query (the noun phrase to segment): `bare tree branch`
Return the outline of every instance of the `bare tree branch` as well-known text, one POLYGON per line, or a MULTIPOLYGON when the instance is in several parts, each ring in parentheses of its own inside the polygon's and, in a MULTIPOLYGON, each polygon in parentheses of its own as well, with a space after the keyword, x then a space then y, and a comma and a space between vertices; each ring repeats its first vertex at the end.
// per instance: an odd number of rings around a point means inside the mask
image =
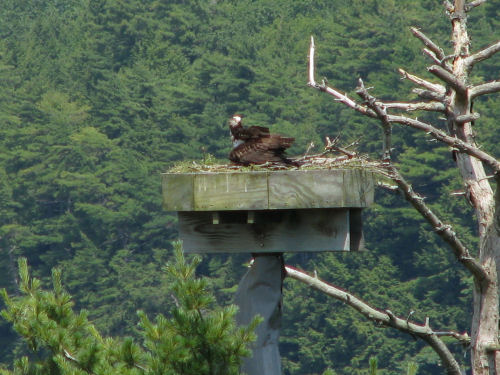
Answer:
POLYGON ((496 53, 500 51, 500 41, 496 41, 498 42, 492 44, 485 48, 473 54, 466 58, 466 61, 465 61, 468 66, 472 66, 478 62, 482 61, 489 58, 490 57, 496 53))
POLYGON ((442 67, 437 65, 433 65, 427 68, 428 71, 444 81, 451 86, 458 92, 462 94, 466 94, 467 87, 464 82, 463 82, 452 73, 451 73, 442 67))
POLYGON ((312 35, 310 40, 309 59, 309 80, 308 85, 315 87, 316 86, 315 77, 314 78, 315 72, 314 58, 315 50, 314 38, 312 35))
POLYGON ((475 121, 480 118, 480 114, 476 112, 471 114, 456 116, 454 120, 456 122, 454 123, 462 124, 475 121))
POLYGON ((338 145, 338 141, 339 143, 340 136, 335 137, 332 141, 327 135, 326 140, 325 152, 326 151, 328 152, 335 151, 339 152, 349 157, 350 158, 357 156, 357 152, 348 150, 349 147, 358 143, 357 141, 356 141, 345 147, 339 146, 338 145))
MULTIPOLYGON (((287 276, 304 283, 315 289, 347 304, 355 309, 368 319, 383 325, 392 327, 404 332, 420 338, 430 344, 440 357, 447 369, 449 374, 462 375, 460 367, 447 347, 429 325, 427 318, 425 325, 419 325, 402 318, 395 316, 390 310, 382 311, 372 307, 363 301, 351 294, 343 290, 314 277, 308 275, 304 272, 289 266, 285 266, 287 276)), ((462 342, 467 343, 471 340, 467 334, 460 334, 456 332, 440 332, 440 336, 448 336, 453 337, 462 342)))
POLYGON ((396 109, 408 111, 414 111, 419 110, 441 112, 445 112, 446 108, 444 104, 439 102, 432 102, 379 102, 384 106, 389 109, 396 109))
POLYGON ((439 65, 441 65, 441 63, 445 60, 442 60, 438 59, 434 52, 426 48, 425 48, 422 50, 424 54, 428 56, 433 62, 439 65))
POLYGON ((416 27, 411 27, 410 29, 414 36, 415 36, 422 41, 427 48, 433 52, 439 60, 443 60, 444 56, 445 57, 443 49, 441 48, 416 27))
POLYGON ((391 123, 387 120, 387 110, 384 106, 377 103, 375 97, 370 95, 365 87, 363 82, 361 78, 358 81, 359 83, 356 89, 356 93, 362 97, 367 104, 367 106, 375 112, 382 123, 383 130, 384 134, 383 147, 383 152, 382 161, 386 162, 390 162, 391 158, 391 147, 392 127, 391 123))
POLYGON ((453 5, 450 1, 446 0, 444 1, 444 5, 445 7, 447 12, 451 14, 454 10, 454 6, 453 5))
POLYGON ((465 5, 465 11, 468 12, 474 8, 486 2, 488 0, 475 0, 465 5))
POLYGON ((408 184, 397 169, 392 165, 388 165, 387 168, 389 175, 398 186, 406 198, 412 205, 432 226, 436 232, 444 241, 450 245, 458 261, 464 265, 474 276, 480 282, 488 277, 484 269, 478 261, 471 256, 468 249, 463 245, 450 225, 445 225, 432 211, 425 203, 423 198, 416 193, 414 191, 410 184, 408 184))
POLYGON ((500 81, 496 80, 495 81, 491 81, 486 83, 475 86, 469 89, 469 94, 471 98, 472 99, 473 99, 479 96, 492 93, 500 92, 500 81))
MULTIPOLYGON (((489 165, 493 169, 495 173, 500 173, 500 163, 490 155, 476 147, 449 135, 431 125, 418 120, 398 115, 392 115, 386 114, 387 120, 391 123, 398 123, 422 130, 426 132, 436 139, 448 144, 449 146, 467 154, 473 156, 489 165)), ((311 36, 311 43, 309 55, 309 80, 308 85, 314 88, 332 95, 338 101, 352 108, 358 112, 373 118, 379 118, 379 115, 371 108, 359 104, 347 96, 346 94, 328 86, 324 82, 321 84, 317 84, 314 78, 314 41, 311 36)), ((428 94, 432 96, 433 92, 425 90, 414 89, 413 91, 422 94, 420 95, 428 94)), ((440 71, 446 71, 442 67, 440 71)))
MULTIPOLYGON (((486 272, 482 266, 476 260, 470 256, 468 249, 463 245, 455 233, 449 225, 444 225, 442 222, 425 203, 422 197, 415 193, 412 188, 404 179, 397 168, 391 163, 390 156, 390 148, 392 132, 390 119, 386 112, 386 108, 379 104, 373 96, 369 94, 360 78, 356 91, 364 100, 367 104, 369 108, 375 112, 382 123, 384 134, 384 149, 383 160, 386 164, 388 175, 398 186, 405 197, 422 216, 429 222, 440 237, 451 246, 458 261, 462 263, 473 275, 480 282, 487 278, 486 272)), ((423 123, 432 128, 432 126, 423 123)))
POLYGON ((401 75, 403 79, 407 79, 416 84, 425 88, 429 90, 437 93, 441 95, 444 95, 446 91, 445 87, 439 84, 436 84, 411 74, 402 69, 398 69, 398 71, 401 75))
POLYGON ((438 94, 432 91, 420 89, 419 88, 416 88, 412 89, 412 92, 416 94, 423 99, 431 100, 444 103, 446 99, 446 97, 447 96, 438 94))
POLYGON ((339 91, 326 85, 324 81, 319 85, 315 80, 314 57, 315 47, 314 43, 314 39, 311 35, 311 40, 309 52, 309 80, 308 85, 316 89, 327 93, 332 96, 338 101, 348 106, 361 113, 370 117, 376 118, 378 116, 376 114, 365 106, 359 104, 353 100, 349 98, 346 94, 339 91))
POLYGON ((431 125, 421 121, 403 116, 397 115, 388 115, 387 117, 390 122, 400 123, 400 124, 409 126, 416 129, 423 130, 434 138, 447 144, 451 147, 459 151, 475 157, 480 160, 489 165, 497 174, 500 173, 500 163, 492 156, 476 147, 457 138, 448 135, 443 131, 436 128, 431 125))

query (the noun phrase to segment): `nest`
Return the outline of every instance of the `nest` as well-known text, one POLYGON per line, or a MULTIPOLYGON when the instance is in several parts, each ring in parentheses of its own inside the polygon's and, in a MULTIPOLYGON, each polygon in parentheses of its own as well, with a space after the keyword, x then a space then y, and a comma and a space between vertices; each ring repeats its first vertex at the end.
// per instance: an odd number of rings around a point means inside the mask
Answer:
POLYGON ((371 160, 365 155, 361 155, 349 156, 345 155, 334 157, 327 157, 321 154, 301 157, 292 160, 300 164, 300 166, 286 165, 279 163, 268 162, 268 163, 245 166, 230 164, 217 164, 215 160, 211 157, 199 162, 195 161, 181 162, 173 166, 167 173, 188 173, 203 172, 207 173, 230 172, 265 171, 274 170, 306 170, 351 169, 363 169, 373 172, 382 173, 385 169, 381 161, 371 160))

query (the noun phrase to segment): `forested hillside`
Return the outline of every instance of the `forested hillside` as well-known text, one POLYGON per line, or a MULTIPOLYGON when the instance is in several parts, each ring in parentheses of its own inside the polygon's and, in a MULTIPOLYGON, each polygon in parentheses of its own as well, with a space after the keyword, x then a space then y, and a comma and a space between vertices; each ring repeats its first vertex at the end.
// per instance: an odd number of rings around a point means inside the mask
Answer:
MULTIPOLYGON (((119 336, 136 334, 139 307, 150 315, 168 310, 173 301, 165 294, 160 269, 172 255, 171 241, 176 238, 175 215, 161 210, 160 173, 179 160, 201 159, 209 153, 225 161, 230 145, 226 119, 235 112, 243 113, 248 121, 297 138, 291 154, 303 153, 312 140, 320 150, 324 137, 341 134, 346 144, 361 136, 359 150, 377 157, 382 147, 377 122, 366 120, 306 86, 309 36, 314 35, 318 47, 317 70, 344 91, 353 89, 359 76, 383 98, 405 97, 410 85, 398 77, 397 68, 403 66, 422 73, 426 67, 417 41, 411 37, 409 26, 418 26, 437 39, 448 40, 449 28, 440 0, 319 0, 238 0, 189 1, 173 0, 1 0, 0 5, 0 285, 12 293, 16 290, 17 258, 26 256, 35 276, 48 281, 52 266, 61 265, 64 285, 74 297, 77 309, 89 309, 91 319, 103 335, 119 336)), ((380 191, 372 208, 365 214, 367 251, 354 254, 287 254, 286 263, 317 271, 321 277, 360 296, 379 307, 423 321, 427 315, 434 327, 464 331, 470 326, 471 281, 434 234, 401 197, 380 191)), ((320 374, 329 367, 337 374, 367 374, 370 356, 377 357, 379 367, 386 375, 402 374, 409 361, 418 362, 420 374, 441 374, 437 356, 420 342, 369 323, 348 308, 290 280, 285 282, 281 351, 286 374, 320 374)), ((409 130, 397 128, 394 135, 395 156, 408 179, 443 219, 454 223, 468 246, 476 243, 469 205, 451 192, 461 187, 450 151, 409 130)), ((198 271, 210 277, 220 303, 229 303, 244 269, 245 256, 206 256, 198 271)), ((500 3, 492 0, 477 10, 468 21, 474 49, 499 39, 500 3)), ((497 119, 500 115, 500 97, 494 96, 474 103, 480 114, 477 139, 483 147, 498 156, 500 140, 497 119)), ((24 348, 10 326, 0 319, 0 361, 8 365, 24 348)), ((498 54, 473 73, 478 77, 498 79, 500 60, 498 54)), ((457 345, 451 349, 460 354, 465 349, 457 345)))

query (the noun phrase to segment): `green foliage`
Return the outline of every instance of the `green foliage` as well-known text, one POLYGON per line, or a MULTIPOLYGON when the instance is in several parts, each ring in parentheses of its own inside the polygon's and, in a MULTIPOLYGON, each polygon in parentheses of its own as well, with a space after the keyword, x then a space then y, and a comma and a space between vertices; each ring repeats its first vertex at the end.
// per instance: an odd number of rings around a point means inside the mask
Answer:
POLYGON ((370 371, 370 375, 377 375, 377 358, 375 357, 371 357, 369 361, 370 371))
POLYGON ((175 249, 175 263, 170 263, 164 268, 169 275, 170 287, 176 298, 176 306, 172 311, 172 319, 167 319, 161 314, 156 317, 155 323, 151 322, 143 311, 139 314, 144 331, 145 345, 152 353, 162 353, 151 361, 151 374, 175 373, 184 374, 239 374, 240 357, 252 355, 246 345, 255 339, 253 331, 260 320, 256 317, 248 327, 240 328, 235 327, 234 318, 237 310, 235 306, 224 308, 218 308, 211 311, 208 308, 214 304, 214 297, 207 293, 207 280, 194 278, 195 269, 200 260, 196 258, 190 263, 185 262, 180 244, 176 242, 175 249))
POLYGON ((184 257, 181 245, 178 241, 175 246, 175 261, 165 266, 169 277, 170 291, 179 305, 171 311, 170 318, 158 314, 155 325, 149 320, 144 312, 140 311, 141 331, 144 338, 144 348, 129 337, 121 339, 103 338, 89 319, 85 310, 76 315, 71 297, 63 288, 60 269, 54 269, 52 275, 53 291, 42 290, 40 280, 29 276, 26 258, 21 258, 19 262, 19 288, 22 296, 12 297, 2 288, 2 296, 6 307, 1 314, 26 342, 30 355, 15 359, 13 371, 0 370, 3 375, 30 374, 192 374, 238 374, 241 357, 251 355, 248 346, 255 338, 253 331, 259 322, 258 317, 247 327, 236 327, 234 320, 236 310, 234 306, 216 307, 214 297, 208 293, 206 281, 195 277, 195 270, 198 260, 187 262, 184 257))

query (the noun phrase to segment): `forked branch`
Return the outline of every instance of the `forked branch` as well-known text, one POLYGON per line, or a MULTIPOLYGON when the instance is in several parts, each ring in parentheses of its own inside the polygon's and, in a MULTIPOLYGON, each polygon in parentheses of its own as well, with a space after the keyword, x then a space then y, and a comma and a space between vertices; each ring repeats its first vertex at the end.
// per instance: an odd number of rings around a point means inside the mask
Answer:
POLYGON ((382 325, 392 327, 426 341, 436 352, 440 357, 447 369, 449 374, 461 375, 461 370, 459 365, 447 347, 438 336, 447 336, 452 337, 458 340, 462 343, 466 344, 471 340, 466 332, 462 334, 452 331, 434 331, 430 326, 427 318, 424 325, 411 322, 407 319, 398 317, 389 310, 382 311, 373 307, 349 293, 343 290, 317 278, 309 275, 304 272, 289 266, 285 266, 287 276, 304 283, 313 288, 329 296, 345 303, 353 308, 370 320, 382 325))
POLYGON ((452 73, 442 67, 438 65, 433 65, 428 68, 428 71, 436 76, 448 84, 461 94, 465 94, 467 90, 467 87, 464 82, 463 82, 452 73))
MULTIPOLYGON (((500 162, 490 155, 476 147, 457 138, 453 137, 429 124, 421 121, 404 116, 398 115, 392 115, 385 112, 384 116, 389 123, 397 123, 424 131, 436 139, 459 151, 475 157, 490 166, 496 175, 500 175, 500 162)), ((350 98, 345 94, 329 86, 324 82, 318 85, 315 80, 314 57, 315 48, 313 36, 311 39, 309 54, 309 80, 308 85, 314 88, 332 95, 336 100, 352 108, 362 114, 372 118, 380 118, 376 111, 365 104, 360 104, 350 98)), ((470 92, 478 96, 487 92, 491 92, 500 91, 500 81, 491 82, 486 86, 481 85, 473 87, 470 92)), ((450 84, 453 82, 458 90, 468 90, 461 81, 456 82, 447 75, 448 71, 438 66, 434 66, 439 73, 445 75, 449 78, 450 84)), ((440 95, 434 91, 426 90, 414 89, 414 91, 419 90, 419 95, 424 96, 426 92, 429 95, 434 94, 431 98, 439 99, 440 95)), ((391 107, 390 105, 386 105, 384 110, 391 107)), ((385 104, 379 101, 377 103, 385 104)), ((398 106, 404 107, 402 104, 398 106)))
POLYGON ((420 214, 429 222, 436 232, 452 249, 458 261, 462 263, 472 274, 476 279, 480 282, 488 277, 483 267, 470 254, 468 250, 463 244, 449 225, 444 225, 442 221, 438 218, 426 204, 423 198, 414 192, 411 186, 404 179, 397 168, 391 162, 389 149, 391 142, 391 124, 385 108, 381 104, 377 102, 376 98, 369 94, 360 78, 356 91, 364 100, 367 104, 377 115, 382 124, 384 135, 384 148, 383 159, 387 174, 396 184, 405 197, 420 214))

